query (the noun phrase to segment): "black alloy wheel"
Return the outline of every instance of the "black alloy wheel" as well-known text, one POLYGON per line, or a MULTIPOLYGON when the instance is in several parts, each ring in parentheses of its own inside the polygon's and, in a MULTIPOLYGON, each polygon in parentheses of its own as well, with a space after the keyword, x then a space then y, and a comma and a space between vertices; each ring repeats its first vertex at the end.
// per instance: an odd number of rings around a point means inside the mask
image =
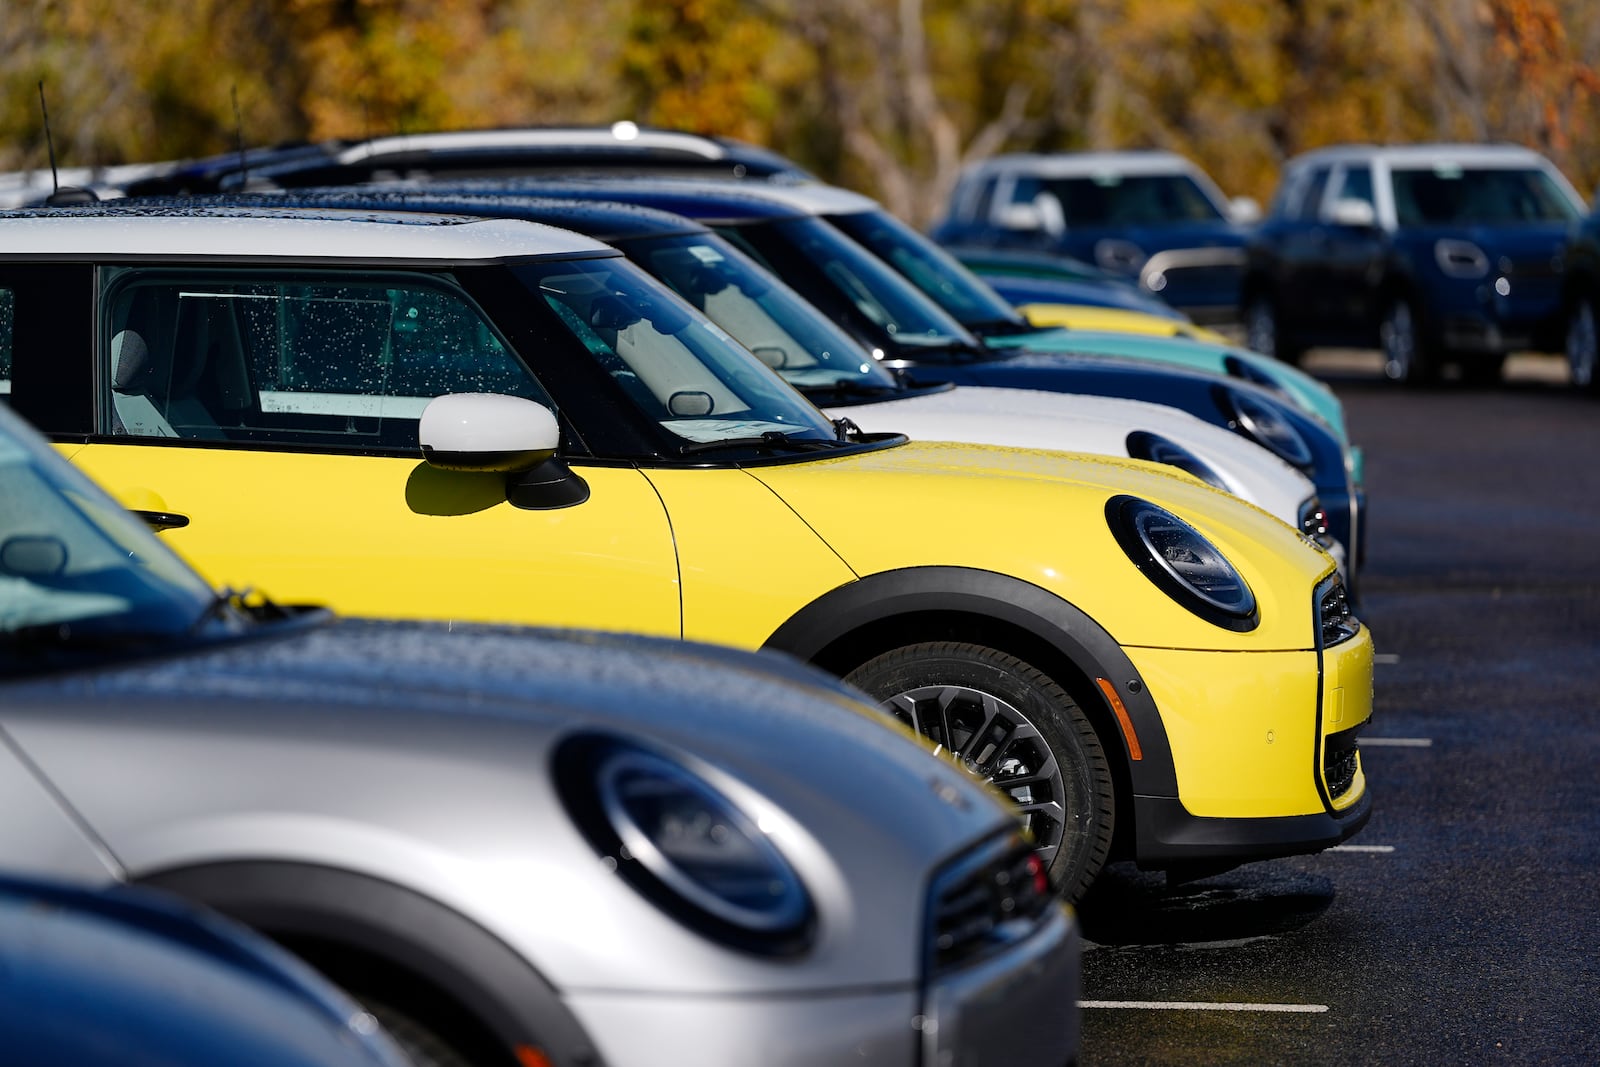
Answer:
POLYGON ((1598 334, 1594 301, 1587 297, 1578 297, 1569 312, 1566 335, 1566 348, 1571 384, 1576 388, 1592 395, 1600 391, 1596 378, 1597 362, 1600 362, 1600 338, 1598 334))
POLYGON ((1410 300, 1404 297, 1396 297, 1388 304, 1379 328, 1381 347, 1384 358, 1384 375, 1390 381, 1409 386, 1417 386, 1431 383, 1436 375, 1436 366, 1425 342, 1418 318, 1410 300))
POLYGON ((1077 704, 1053 679, 1019 659, 985 646, 956 642, 914 644, 879 656, 848 673, 846 680, 867 692, 886 710, 936 745, 936 753, 993 785, 1011 799, 1029 830, 1053 882, 1067 900, 1079 899, 1098 874, 1109 853, 1114 826, 1114 788, 1109 764, 1094 728, 1077 704))

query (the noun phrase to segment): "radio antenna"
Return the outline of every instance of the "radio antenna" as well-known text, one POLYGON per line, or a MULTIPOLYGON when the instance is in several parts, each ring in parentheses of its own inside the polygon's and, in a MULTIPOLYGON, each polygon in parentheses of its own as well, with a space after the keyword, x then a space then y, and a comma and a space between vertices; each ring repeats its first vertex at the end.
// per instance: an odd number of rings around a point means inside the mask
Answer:
POLYGON ((93 202, 100 198, 90 189, 71 186, 64 188, 60 187, 53 143, 53 139, 43 86, 42 78, 38 83, 38 90, 52 175, 52 192, 43 202, 48 206, 55 206, 93 202))
POLYGON ((47 140, 47 147, 52 177, 52 197, 59 191, 59 184, 55 153, 53 147, 53 139, 43 86, 43 82, 41 78, 37 84, 45 135, 47 140))

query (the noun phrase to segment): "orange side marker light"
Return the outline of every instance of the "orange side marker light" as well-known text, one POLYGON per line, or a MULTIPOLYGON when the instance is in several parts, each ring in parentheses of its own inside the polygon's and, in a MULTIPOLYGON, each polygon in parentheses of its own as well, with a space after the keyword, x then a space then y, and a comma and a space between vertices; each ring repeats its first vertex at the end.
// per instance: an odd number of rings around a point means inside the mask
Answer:
POLYGON ((1108 701, 1116 717, 1125 739, 1130 757, 1133 761, 1142 761, 1142 750, 1131 719, 1114 684, 1109 679, 1097 678, 1096 683, 1108 701))

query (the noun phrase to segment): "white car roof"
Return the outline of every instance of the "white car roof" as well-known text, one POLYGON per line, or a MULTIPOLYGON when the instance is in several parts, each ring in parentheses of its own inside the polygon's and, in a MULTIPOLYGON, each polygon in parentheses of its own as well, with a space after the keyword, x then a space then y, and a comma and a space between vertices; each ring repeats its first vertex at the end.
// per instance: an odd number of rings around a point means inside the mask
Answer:
POLYGON ((1102 174, 1135 175, 1162 174, 1201 174, 1200 168, 1185 157, 1163 150, 1044 153, 1016 153, 996 156, 975 165, 974 170, 986 169, 1024 171, 1038 176, 1063 178, 1102 174))
POLYGON ((1288 165, 1296 168, 1321 163, 1364 161, 1383 161, 1393 168, 1408 168, 1450 165, 1483 168, 1534 167, 1544 169, 1554 169, 1549 160, 1539 153, 1523 146, 1506 144, 1440 143, 1392 145, 1358 144, 1332 146, 1305 153, 1291 159, 1288 165))
POLYGON ((336 157, 338 163, 359 163, 369 159, 410 152, 485 149, 586 147, 623 145, 680 151, 712 160, 724 158, 728 153, 723 146, 708 138, 682 132, 642 129, 630 123, 618 123, 608 128, 538 128, 443 132, 382 137, 355 145, 340 152, 336 157))
POLYGON ((153 208, 142 210, 119 207, 113 210, 95 209, 29 213, 0 217, 0 258, 27 256, 222 256, 238 259, 267 258, 453 262, 600 253, 619 254, 605 244, 575 233, 526 221, 382 211, 269 208, 153 208))

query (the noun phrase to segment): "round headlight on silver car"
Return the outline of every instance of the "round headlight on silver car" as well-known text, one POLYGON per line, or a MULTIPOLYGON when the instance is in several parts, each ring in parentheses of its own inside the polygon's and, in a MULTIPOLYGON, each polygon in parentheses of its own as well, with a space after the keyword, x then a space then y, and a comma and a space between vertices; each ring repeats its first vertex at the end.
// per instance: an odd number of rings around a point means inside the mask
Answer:
POLYGON ((1221 388, 1216 391, 1218 404, 1233 429, 1266 448, 1297 468, 1308 469, 1313 465, 1314 456, 1306 440, 1285 416, 1269 400, 1231 388, 1221 388))
POLYGON ((810 944, 814 913, 808 892, 792 866, 754 820, 704 778, 675 759, 627 741, 593 734, 569 739, 556 751, 556 781, 569 814, 609 867, 663 911, 706 936, 736 949, 763 955, 793 955, 810 944))
POLYGON ((1130 496, 1117 496, 1106 502, 1106 517, 1114 537, 1136 567, 1159 588, 1190 611, 1216 625, 1239 633, 1254 629, 1259 622, 1256 599, 1244 578, 1213 544, 1184 520, 1155 504, 1130 496))
POLYGON ((1213 467, 1191 451, 1161 435, 1145 431, 1133 431, 1127 436, 1126 444, 1130 457, 1174 466, 1221 490, 1230 491, 1228 486, 1217 471, 1213 467))

